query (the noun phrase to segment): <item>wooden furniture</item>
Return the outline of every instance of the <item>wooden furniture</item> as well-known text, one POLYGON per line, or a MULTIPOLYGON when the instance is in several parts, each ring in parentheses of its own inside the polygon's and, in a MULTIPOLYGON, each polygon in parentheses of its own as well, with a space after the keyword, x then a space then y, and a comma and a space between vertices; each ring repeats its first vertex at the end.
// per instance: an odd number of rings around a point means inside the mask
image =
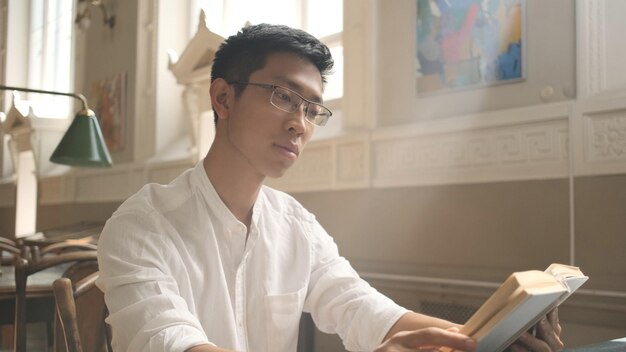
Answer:
POLYGON ((15 261, 16 257, 20 255, 21 251, 19 247, 6 243, 0 241, 0 264, 5 265, 10 265, 15 261))
MULTIPOLYGON (((27 293, 28 307, 26 311, 28 323, 34 323, 41 322, 46 323, 49 338, 48 343, 52 347, 53 326, 54 318, 54 300, 52 290, 52 284, 54 280, 60 277, 67 268, 69 264, 63 264, 58 266, 48 268, 32 275, 28 278, 27 287, 27 293)), ((15 265, 7 265, 2 267, 3 273, 0 277, 0 320, 0 324, 2 324, 2 336, 1 347, 3 350, 12 349, 14 337, 16 292, 15 279, 15 265)))
POLYGON ((104 225, 102 222, 81 222, 52 229, 48 229, 20 239, 19 241, 23 244, 29 246, 36 246, 40 248, 56 243, 71 241, 78 241, 96 244, 99 236, 104 225))
MULTIPOLYGON (((17 258, 23 258, 31 262, 36 261, 41 258, 73 250, 92 250, 96 247, 98 238, 104 223, 100 222, 81 222, 46 230, 18 239, 11 239, 0 236, 0 261, 2 265, 0 271, 0 349, 4 350, 12 348, 14 334, 16 289, 15 282, 15 270, 14 263, 17 258)), ((47 323, 48 342, 52 347, 54 328, 54 299, 52 289, 52 284, 54 280, 62 276, 69 264, 62 265, 45 269, 30 276, 27 285, 27 298, 28 302, 27 317, 27 322, 43 322, 47 323)))
POLYGON ((60 318, 66 344, 66 351, 73 352, 94 351, 92 352, 111 351, 111 329, 104 321, 108 313, 104 300, 104 294, 95 286, 95 282, 98 277, 97 271, 77 282, 72 288, 72 280, 65 278, 56 279, 53 285, 56 301, 57 311, 60 318))
MULTIPOLYGON (((21 258, 16 262, 15 269, 15 314, 14 337, 14 351, 19 352, 26 351, 27 329, 26 330, 27 315, 26 304, 27 306, 27 283, 30 277, 47 269, 52 268, 62 268, 61 265, 77 262, 81 262, 90 261, 97 262, 97 255, 96 251, 88 250, 90 251, 80 251, 65 253, 53 256, 43 257, 38 261, 31 261, 21 258)), ((51 295, 51 287, 48 283, 47 297, 44 292, 44 298, 47 298, 46 305, 50 306, 51 300, 54 308, 53 297, 51 295)), ((48 344, 52 346, 52 332, 49 328, 48 333, 48 344)), ((30 304, 34 294, 29 287, 28 303, 30 304)), ((53 321, 54 317, 54 309, 53 307, 52 313, 48 321, 53 321)), ((57 275, 54 280, 62 275, 56 271, 57 275)), ((67 265, 63 270, 67 269, 67 265)), ((47 314, 51 314, 48 310, 47 314)))
POLYGON ((90 243, 86 242, 82 242, 78 240, 69 240, 61 242, 54 243, 41 248, 37 246, 33 247, 31 256, 33 261, 38 261, 48 256, 53 255, 58 255, 63 253, 67 253, 76 251, 93 250, 93 251, 97 250, 97 245, 90 243))

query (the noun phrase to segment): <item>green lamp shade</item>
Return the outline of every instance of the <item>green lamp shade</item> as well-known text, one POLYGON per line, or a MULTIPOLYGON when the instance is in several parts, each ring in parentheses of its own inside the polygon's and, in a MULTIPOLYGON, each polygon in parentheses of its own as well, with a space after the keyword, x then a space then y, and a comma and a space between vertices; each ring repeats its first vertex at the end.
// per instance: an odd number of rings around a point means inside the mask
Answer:
POLYGON ((112 160, 107 148, 95 114, 90 110, 83 110, 78 113, 53 153, 50 158, 51 162, 73 166, 90 167, 108 167, 112 166, 112 160))

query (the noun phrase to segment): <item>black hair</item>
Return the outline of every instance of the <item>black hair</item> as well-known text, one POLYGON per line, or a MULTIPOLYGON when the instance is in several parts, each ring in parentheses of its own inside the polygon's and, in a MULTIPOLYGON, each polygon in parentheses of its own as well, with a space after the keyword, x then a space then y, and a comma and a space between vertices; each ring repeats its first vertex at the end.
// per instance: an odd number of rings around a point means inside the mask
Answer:
MULTIPOLYGON (((247 82, 252 73, 263 68, 269 55, 277 53, 291 53, 299 56, 309 61, 316 66, 321 75, 322 82, 326 84, 326 76, 330 73, 334 63, 328 47, 313 36, 302 30, 282 25, 259 24, 242 28, 237 34, 229 37, 222 43, 215 54, 212 67, 211 82, 218 78, 222 78, 228 82, 247 82)), ((237 97, 246 87, 242 85, 236 85, 235 90, 237 97)), ((215 121, 217 124, 217 116, 215 112, 215 121)))

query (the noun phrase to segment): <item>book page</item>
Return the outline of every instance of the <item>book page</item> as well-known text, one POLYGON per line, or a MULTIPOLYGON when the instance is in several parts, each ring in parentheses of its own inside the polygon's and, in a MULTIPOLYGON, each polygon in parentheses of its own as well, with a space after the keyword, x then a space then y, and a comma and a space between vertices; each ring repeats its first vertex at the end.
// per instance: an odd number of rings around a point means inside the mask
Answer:
POLYGON ((546 270, 546 272, 554 276, 556 280, 560 282, 567 290, 567 294, 563 295, 559 301, 557 305, 559 305, 564 301, 575 291, 585 283, 589 278, 589 277, 583 274, 578 267, 563 264, 553 263, 546 270))

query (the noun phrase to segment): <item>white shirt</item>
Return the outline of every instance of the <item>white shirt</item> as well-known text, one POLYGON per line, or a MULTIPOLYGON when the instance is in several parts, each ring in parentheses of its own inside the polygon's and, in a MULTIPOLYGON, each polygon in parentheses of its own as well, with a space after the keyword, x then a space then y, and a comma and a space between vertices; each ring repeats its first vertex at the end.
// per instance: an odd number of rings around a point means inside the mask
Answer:
POLYGON ((299 320, 303 311, 310 312, 317 327, 324 332, 339 334, 348 350, 373 350, 382 340, 391 327, 406 311, 369 286, 338 253, 335 243, 312 215, 290 196, 263 186, 253 208, 252 224, 246 241, 246 226, 236 219, 221 200, 206 175, 200 162, 195 168, 186 171, 169 185, 148 184, 121 205, 108 221, 100 237, 98 246, 100 274, 97 284, 104 292, 110 315, 107 320, 113 331, 113 346, 116 351, 183 351, 198 344, 211 343, 220 347, 243 351, 296 352, 299 320))

